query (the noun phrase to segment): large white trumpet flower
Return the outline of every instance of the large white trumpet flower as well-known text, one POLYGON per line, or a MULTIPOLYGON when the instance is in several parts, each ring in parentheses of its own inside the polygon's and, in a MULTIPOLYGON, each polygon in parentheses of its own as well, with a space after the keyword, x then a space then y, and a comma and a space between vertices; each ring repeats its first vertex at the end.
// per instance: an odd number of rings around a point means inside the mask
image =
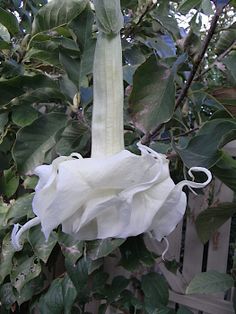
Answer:
POLYGON ((68 157, 59 157, 53 161, 51 165, 42 165, 37 167, 34 172, 39 178, 33 201, 33 210, 36 217, 27 223, 19 230, 19 224, 14 227, 12 235, 12 242, 16 250, 20 250, 22 246, 20 239, 23 232, 35 225, 41 223, 42 230, 47 240, 52 230, 61 224, 64 232, 73 235, 79 240, 85 240, 102 239, 111 237, 124 238, 137 235, 146 232, 150 232, 159 240, 171 233, 182 218, 186 208, 186 196, 182 189, 186 185, 195 188, 201 188, 207 185, 211 179, 211 173, 206 169, 197 167, 190 169, 189 173, 192 178, 192 171, 203 171, 208 178, 203 184, 185 180, 175 185, 169 174, 169 163, 165 156, 157 153, 144 145, 138 144, 141 155, 136 155, 124 149, 123 130, 123 90, 121 45, 119 33, 122 19, 118 0, 94 0, 97 15, 99 31, 94 62, 94 99, 92 129, 92 153, 91 158, 84 158, 80 155, 75 153, 68 157), (118 22, 113 25, 109 16, 115 16, 118 22))

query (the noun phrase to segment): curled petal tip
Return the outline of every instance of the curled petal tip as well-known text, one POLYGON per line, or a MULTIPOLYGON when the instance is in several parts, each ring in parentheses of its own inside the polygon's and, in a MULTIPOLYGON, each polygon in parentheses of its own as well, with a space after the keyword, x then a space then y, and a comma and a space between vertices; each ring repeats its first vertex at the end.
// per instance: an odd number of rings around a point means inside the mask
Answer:
POLYGON ((37 216, 29 221, 24 225, 21 228, 20 224, 14 224, 14 225, 11 236, 11 241, 13 248, 17 251, 18 251, 22 250, 23 246, 23 245, 20 240, 23 233, 32 227, 38 225, 40 222, 40 220, 37 216))
POLYGON ((165 257, 169 249, 169 242, 167 238, 165 237, 163 237, 163 239, 165 242, 166 243, 166 247, 161 256, 163 261, 165 262, 166 261, 165 257))
POLYGON ((19 233, 19 231, 18 233, 20 226, 17 222, 17 224, 14 224, 14 225, 11 236, 11 241, 12 245, 15 250, 15 251, 19 251, 21 250, 23 246, 20 242, 19 235, 18 237, 19 233))
POLYGON ((204 187, 206 186, 210 183, 212 179, 212 175, 210 171, 208 169, 201 167, 193 167, 189 169, 188 173, 193 180, 194 180, 194 177, 193 172, 201 172, 205 173, 206 177, 207 175, 207 180, 205 182, 199 183, 197 183, 203 185, 200 187, 204 187))

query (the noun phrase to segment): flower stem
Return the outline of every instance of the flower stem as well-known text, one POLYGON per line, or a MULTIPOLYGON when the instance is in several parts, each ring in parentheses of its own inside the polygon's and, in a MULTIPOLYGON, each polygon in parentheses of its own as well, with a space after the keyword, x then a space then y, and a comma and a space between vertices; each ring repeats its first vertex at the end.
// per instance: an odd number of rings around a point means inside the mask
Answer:
POLYGON ((123 120, 123 83, 122 60, 122 52, 120 34, 107 35, 101 32, 99 32, 95 51, 94 64, 94 100, 93 107, 92 130, 92 157, 99 157, 111 155, 119 152, 124 149, 123 120))

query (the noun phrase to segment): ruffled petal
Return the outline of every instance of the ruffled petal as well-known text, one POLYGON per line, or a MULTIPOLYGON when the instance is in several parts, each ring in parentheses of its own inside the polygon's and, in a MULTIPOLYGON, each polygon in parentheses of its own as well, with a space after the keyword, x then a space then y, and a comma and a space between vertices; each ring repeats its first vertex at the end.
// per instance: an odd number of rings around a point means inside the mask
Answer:
MULTIPOLYGON (((47 239, 53 229, 62 223, 62 230, 66 233, 73 235, 80 240, 104 239, 109 237, 124 238, 131 236, 135 236, 144 232, 152 232, 158 241, 173 231, 183 216, 186 208, 186 196, 182 189, 185 185, 197 188, 201 188, 207 185, 211 179, 211 174, 207 169, 197 167, 190 169, 189 174, 193 178, 192 171, 202 171, 209 177, 204 183, 198 183, 186 180, 175 185, 169 174, 169 163, 165 156, 157 153, 144 145, 138 144, 142 156, 135 155, 125 150, 112 156, 106 156, 102 158, 93 158, 83 159, 79 154, 73 154, 68 157, 60 157, 54 160, 52 165, 47 166, 43 165, 36 168, 35 173, 40 177, 33 202, 33 209, 47 239)), ((15 227, 14 240, 18 233, 15 227)), ((21 233, 25 230, 23 226, 21 233)), ((19 236, 17 242, 19 247, 19 236)))

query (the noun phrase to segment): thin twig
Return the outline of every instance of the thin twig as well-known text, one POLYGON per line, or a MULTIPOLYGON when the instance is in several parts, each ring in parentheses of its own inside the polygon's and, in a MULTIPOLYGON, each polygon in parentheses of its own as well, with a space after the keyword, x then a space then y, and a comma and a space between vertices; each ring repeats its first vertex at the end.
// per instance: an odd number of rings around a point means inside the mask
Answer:
MULTIPOLYGON (((219 18, 224 8, 224 7, 219 8, 221 9, 217 9, 215 13, 211 22, 210 28, 207 35, 205 39, 201 50, 193 66, 189 76, 183 88, 176 101, 175 106, 175 110, 181 105, 183 101, 186 97, 189 89, 194 79, 197 72, 206 52, 210 42, 215 32, 219 18)), ((163 123, 158 126, 152 131, 146 133, 142 139, 142 144, 147 145, 150 143, 151 139, 157 136, 165 124, 166 123, 163 123)))
POLYGON ((195 80, 198 80, 199 79, 207 73, 216 65, 217 65, 217 63, 221 61, 234 49, 236 42, 236 40, 235 40, 228 49, 224 51, 221 55, 218 56, 214 62, 210 65, 209 66, 209 67, 202 72, 196 77, 195 76, 195 80))
MULTIPOLYGON (((189 130, 185 132, 179 134, 179 135, 174 137, 174 140, 178 139, 179 137, 183 137, 195 132, 196 131, 200 130, 199 129, 199 127, 196 127, 196 128, 189 130)), ((170 137, 164 137, 166 138, 161 138, 156 141, 161 142, 169 141, 173 138, 170 137)))
POLYGON ((136 25, 132 25, 125 29, 124 32, 125 36, 127 37, 131 36, 131 35, 134 31, 142 22, 145 16, 153 9, 156 4, 154 3, 149 3, 142 14, 140 15, 138 21, 134 24, 136 25))

